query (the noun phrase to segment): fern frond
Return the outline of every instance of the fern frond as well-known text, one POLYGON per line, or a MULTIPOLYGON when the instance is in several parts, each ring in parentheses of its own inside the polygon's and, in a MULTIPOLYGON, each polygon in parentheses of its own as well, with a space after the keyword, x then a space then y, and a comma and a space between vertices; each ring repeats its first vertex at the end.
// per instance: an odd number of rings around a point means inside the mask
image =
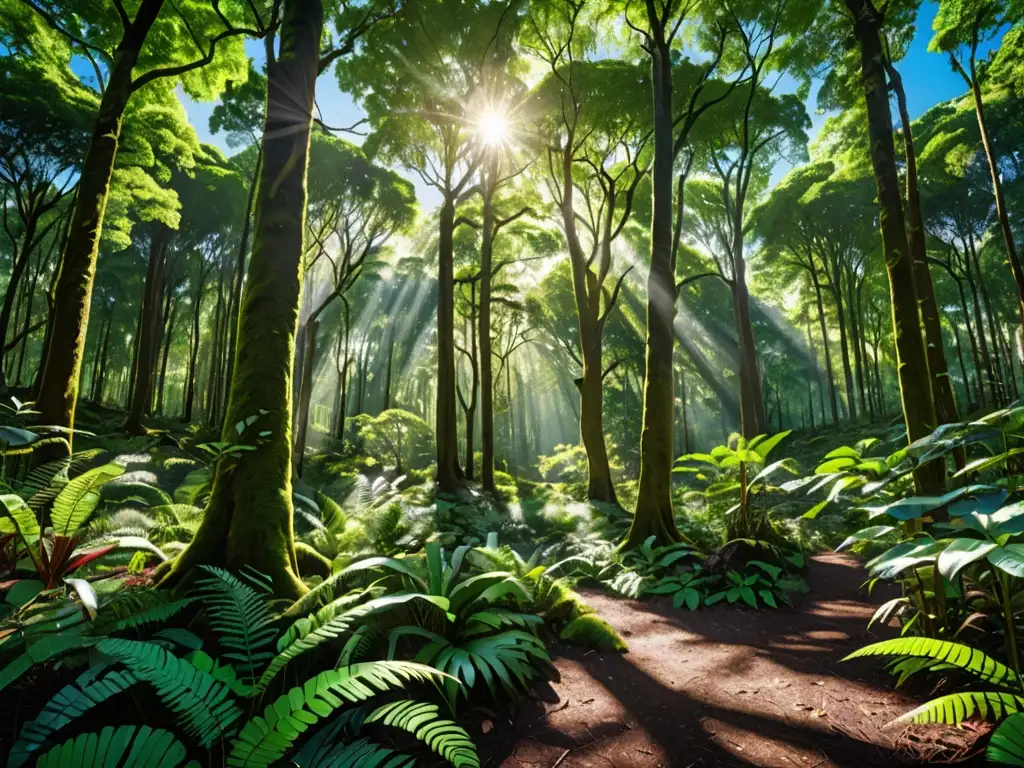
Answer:
POLYGON ((132 482, 115 482, 107 483, 102 489, 100 494, 103 502, 110 504, 124 504, 135 501, 149 507, 165 506, 173 503, 171 497, 159 488, 144 482, 134 481, 132 482))
POLYGON ((929 658, 961 669, 982 681, 1004 686, 1009 686, 1017 683, 1019 678, 1013 670, 979 650, 963 644, 923 637, 902 637, 868 645, 848 655, 844 660, 873 656, 897 656, 929 658))
POLYGON ((213 675, 174 655, 158 645, 137 641, 118 639, 104 639, 95 646, 102 653, 123 664, 138 679, 152 684, 163 702, 174 712, 188 733, 206 749, 216 740, 223 737, 232 724, 241 716, 241 712, 229 695, 232 687, 216 679, 213 675))
POLYGON ((93 626, 93 634, 111 634, 128 629, 134 629, 165 621, 193 602, 193 598, 173 599, 170 593, 157 590, 148 589, 132 591, 121 591, 112 600, 101 607, 93 626))
POLYGON ((1009 693, 1008 692, 965 692, 946 695, 932 700, 910 711, 888 724, 893 725, 912 722, 918 724, 944 724, 958 726, 965 720, 973 716, 983 719, 997 721, 1024 710, 1024 697, 1009 693))
POLYGON ((327 717, 346 703, 360 703, 381 692, 403 688, 409 682, 425 682, 446 676, 432 667, 410 662, 374 661, 320 673, 300 687, 293 688, 265 708, 262 715, 254 718, 245 725, 235 740, 227 761, 228 766, 251 768, 274 765, 282 759, 302 733, 322 719, 327 717))
MULTIPOLYGON (((295 622, 278 643, 278 653, 264 671, 256 685, 257 690, 264 690, 278 673, 294 658, 327 642, 337 639, 350 631, 357 622, 374 613, 386 610, 414 599, 421 599, 447 608, 447 600, 417 593, 391 595, 371 600, 339 613, 335 613, 333 604, 322 609, 314 616, 308 616, 295 622)), ((342 603, 347 599, 343 597, 337 602, 342 603)))
POLYGON ((18 739, 12 746, 7 763, 7 768, 19 768, 27 762, 52 739, 53 734, 94 707, 138 682, 128 671, 110 670, 105 666, 90 668, 73 682, 65 686, 50 699, 36 717, 24 725, 18 739))
POLYGON ((250 579, 252 585, 244 583, 232 574, 222 569, 210 566, 200 566, 211 577, 198 580, 197 593, 205 606, 210 628, 217 633, 220 644, 230 650, 224 657, 240 662, 242 672, 251 680, 255 678, 257 668, 274 655, 269 649, 277 634, 274 624, 275 618, 268 605, 268 598, 272 593, 265 583, 250 579))
POLYGON ((127 726, 106 727, 99 733, 82 734, 77 737, 51 749, 37 760, 36 768, 65 768, 70 765, 76 768, 109 768, 116 766, 123 768, 175 768, 183 763, 187 755, 185 747, 168 731, 142 726, 127 726))
POLYGON ((475 746, 465 730, 450 720, 440 718, 437 705, 408 700, 401 700, 381 706, 367 717, 366 722, 377 722, 406 731, 425 744, 434 752, 457 768, 479 768, 480 763, 475 746))

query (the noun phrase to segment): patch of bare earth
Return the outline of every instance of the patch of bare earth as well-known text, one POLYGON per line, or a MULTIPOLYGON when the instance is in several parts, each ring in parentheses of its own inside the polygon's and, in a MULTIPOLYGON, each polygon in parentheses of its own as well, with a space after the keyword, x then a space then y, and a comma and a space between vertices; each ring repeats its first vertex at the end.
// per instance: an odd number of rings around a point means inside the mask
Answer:
POLYGON ((555 647, 561 680, 537 692, 537 698, 511 722, 485 724, 486 734, 478 734, 485 765, 506 768, 627 768, 741 766, 769 768, 808 768, 882 766, 947 762, 974 754, 977 729, 883 729, 884 725, 920 702, 892 690, 878 659, 838 664, 847 653, 880 637, 865 628, 876 606, 859 590, 865 574, 853 558, 828 553, 814 558, 807 577, 812 591, 793 608, 777 611, 722 608, 694 613, 673 609, 667 601, 625 601, 586 591, 588 602, 628 640, 630 653, 616 654, 555 647))

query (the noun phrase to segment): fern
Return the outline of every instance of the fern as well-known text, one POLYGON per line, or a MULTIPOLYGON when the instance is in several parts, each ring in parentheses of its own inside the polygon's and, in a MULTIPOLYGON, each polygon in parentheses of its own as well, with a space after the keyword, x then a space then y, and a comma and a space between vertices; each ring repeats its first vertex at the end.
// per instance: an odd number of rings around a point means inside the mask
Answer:
POLYGON ((93 634, 111 634, 128 629, 134 629, 165 621, 193 602, 192 597, 174 600, 169 592, 147 589, 148 590, 124 591, 120 592, 109 602, 102 606, 93 628, 93 634))
POLYGON ((844 660, 873 656, 924 657, 962 669, 983 682, 987 682, 997 685, 1007 686, 1019 683, 1019 677, 1013 670, 984 653, 967 645, 923 637, 903 637, 871 644, 848 655, 844 660))
POLYGON ((242 672, 251 680, 255 679, 257 668, 275 655, 269 649, 277 634, 274 624, 275 618, 268 606, 268 600, 272 593, 270 585, 254 572, 248 574, 248 585, 224 569, 208 566, 199 566, 212 576, 198 581, 198 595, 206 607, 209 627, 217 633, 220 644, 231 651, 224 654, 225 658, 240 662, 242 672))
POLYGON ((893 721, 892 725, 910 722, 918 724, 943 724, 959 726, 962 721, 976 715, 980 718, 996 721, 1017 713, 1024 709, 1024 696, 1016 695, 1011 693, 990 691, 991 692, 967 692, 950 694, 936 698, 910 711, 893 721))
POLYGON ((95 644, 99 651, 125 665, 131 673, 139 679, 152 684, 163 702, 175 713, 187 732, 198 740, 201 746, 208 747, 216 740, 224 736, 231 725, 241 716, 241 712, 229 695, 231 687, 213 676, 209 670, 199 669, 191 663, 177 657, 158 645, 136 641, 119 639, 104 639, 95 644))
POLYGON ((479 768, 480 764, 474 744, 465 730, 449 720, 439 718, 437 705, 407 700, 403 700, 381 706, 368 716, 366 722, 380 722, 386 725, 404 730, 414 735, 416 739, 426 744, 430 749, 457 768, 479 768))
POLYGON ((134 501, 142 504, 147 507, 154 507, 170 505, 173 501, 170 496, 160 489, 147 483, 141 482, 112 482, 103 487, 100 495, 104 503, 121 505, 134 501))
POLYGON ((264 671, 256 685, 257 689, 264 690, 278 673, 294 658, 327 642, 337 639, 351 630, 355 622, 377 612, 383 611, 415 599, 422 599, 447 608, 447 600, 415 593, 394 595, 373 599, 337 614, 335 604, 348 606, 344 597, 320 610, 315 616, 306 617, 295 622, 278 642, 278 653, 264 671))
POLYGON ((410 681, 429 681, 444 677, 443 673, 431 667, 409 662, 377 661, 358 664, 340 669, 322 672, 306 682, 302 687, 293 688, 265 708, 262 715, 254 718, 245 725, 235 740, 227 761, 228 766, 260 767, 273 765, 281 760, 297 739, 312 725, 329 716, 346 703, 363 702, 380 692, 402 688, 410 681))
MULTIPOLYGON (((116 728, 106 727, 99 734, 93 733, 84 734, 55 747, 39 758, 36 764, 37 768, 122 768, 177 768, 186 758, 186 750, 173 734, 163 730, 126 725, 116 728)), ((199 765, 193 762, 188 766, 199 765)))
POLYGON ((91 709, 136 683, 136 678, 126 671, 114 670, 102 666, 89 669, 72 683, 65 686, 50 699, 37 717, 24 725, 18 739, 11 748, 7 764, 8 768, 20 768, 37 752, 50 741, 54 733, 91 709))

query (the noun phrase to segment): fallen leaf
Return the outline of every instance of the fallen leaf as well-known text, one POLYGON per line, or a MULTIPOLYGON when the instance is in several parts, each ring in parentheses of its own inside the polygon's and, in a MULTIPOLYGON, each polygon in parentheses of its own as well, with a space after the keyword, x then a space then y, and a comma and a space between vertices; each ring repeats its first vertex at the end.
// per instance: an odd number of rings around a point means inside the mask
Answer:
POLYGON ((489 732, 493 727, 493 723, 489 720, 484 720, 481 725, 481 731, 485 734, 489 733, 489 732))

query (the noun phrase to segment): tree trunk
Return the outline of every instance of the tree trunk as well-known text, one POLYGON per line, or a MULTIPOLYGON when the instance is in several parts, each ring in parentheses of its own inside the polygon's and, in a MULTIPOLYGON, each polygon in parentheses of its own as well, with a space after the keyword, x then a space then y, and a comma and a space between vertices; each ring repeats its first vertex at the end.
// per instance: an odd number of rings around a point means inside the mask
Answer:
POLYGON ((973 276, 973 269, 969 252, 965 250, 964 255, 968 284, 972 297, 972 305, 974 317, 974 329, 976 333, 982 365, 982 373, 986 381, 992 403, 997 406, 1000 402, 996 379, 993 369, 985 333, 980 300, 978 293, 977 284, 973 276))
POLYGON ((384 398, 382 410, 386 411, 390 409, 392 405, 391 399, 395 340, 395 321, 392 320, 389 336, 388 353, 388 358, 386 364, 386 368, 384 386, 384 398))
MULTIPOLYGON (((73 428, 92 292, 103 222, 125 109, 132 92, 132 73, 144 42, 163 4, 163 0, 142 0, 131 26, 118 45, 93 128, 90 144, 84 159, 67 239, 63 250, 54 298, 54 313, 36 405, 41 423, 73 428)), ((55 446, 53 452, 45 450, 36 458, 43 460, 64 450, 55 446)), ((72 444, 72 434, 67 434, 69 448, 72 444)))
POLYGON ((156 398, 155 412, 163 415, 166 384, 166 378, 170 349, 172 344, 179 304, 178 300, 172 300, 168 312, 168 318, 165 330, 165 338, 156 398))
POLYGON ((838 426, 839 422, 839 411, 830 346, 828 340, 828 332, 825 315, 821 284, 813 260, 813 256, 808 254, 811 266, 812 281, 815 292, 815 297, 823 346, 825 362, 825 370, 827 378, 832 419, 833 425, 838 426))
MULTIPOLYGON (((901 397, 909 441, 913 442, 931 433, 936 427, 935 407, 931 395, 931 382, 917 304, 913 259, 907 241, 895 157, 893 130, 883 64, 883 53, 877 19, 864 0, 844 0, 855 19, 854 31, 860 45, 861 69, 864 86, 871 154, 880 212, 880 225, 888 277, 901 397)), ((939 462, 933 462, 917 469, 914 474, 917 491, 924 494, 940 491, 945 485, 944 466, 939 462)))
POLYGON ((202 301, 205 286, 204 281, 205 275, 201 275, 193 300, 193 311, 189 358, 186 375, 186 385, 183 410, 183 420, 191 423, 195 398, 198 356, 200 341, 200 325, 202 301))
POLYGON ((301 378, 295 422, 296 432, 293 456, 293 461, 296 476, 302 477, 302 473, 307 436, 313 381, 319 323, 316 317, 311 317, 306 324, 304 336, 305 340, 301 378))
POLYGON ((221 359, 221 332, 225 307, 224 296, 224 271, 220 270, 217 288, 217 301, 215 307, 213 323, 210 335, 210 348, 209 365, 206 389, 206 398, 204 408, 204 419, 207 425, 212 427, 218 424, 218 414, 220 407, 220 396, 222 380, 220 363, 221 359))
POLYGON ((748 439, 769 430, 765 412, 765 405, 757 359, 756 345, 750 311, 749 291, 746 283, 742 221, 743 199, 738 196, 735 204, 736 212, 733 228, 734 234, 731 251, 733 272, 732 294, 734 319, 736 324, 738 340, 739 375, 741 396, 741 432, 748 439))
POLYGON ((453 242, 455 207, 454 200, 447 198, 441 208, 439 226, 439 242, 438 246, 439 262, 437 310, 437 348, 438 360, 435 427, 438 491, 450 493, 456 491, 460 487, 463 476, 458 460, 455 378, 454 337, 454 263, 453 242))
MULTIPOLYGON (((838 283, 831 288, 835 302, 840 340, 841 360, 842 360, 846 397, 846 407, 847 415, 850 421, 857 421, 857 411, 855 399, 854 380, 850 356, 849 333, 841 287, 838 283)), ((838 278, 838 269, 836 273, 838 278)))
POLYGON ((142 299, 141 319, 138 334, 138 348, 135 377, 132 390, 128 417, 123 430, 130 435, 143 435, 146 431, 141 421, 149 412, 152 401, 155 369, 160 348, 160 317, 163 298, 163 281, 164 265, 169 237, 169 230, 163 224, 154 224, 149 246, 149 259, 142 299))
POLYGON ((342 448, 344 448, 344 441, 348 400, 348 385, 350 357, 350 313, 348 301, 342 296, 343 308, 343 351, 342 364, 338 372, 339 380, 340 400, 335 420, 335 437, 342 442, 342 448))
POLYGON ((38 222, 35 217, 29 217, 22 240, 22 245, 14 259, 6 290, 0 310, 0 391, 4 390, 6 382, 3 351, 7 342, 7 338, 16 298, 20 295, 19 289, 22 277, 30 262, 32 242, 35 238, 36 226, 38 222))
MULTIPOLYGON (((959 422, 959 417, 954 390, 949 376, 938 306, 928 263, 925 229, 919 191, 916 154, 912 132, 912 126, 906 100, 902 79, 895 67, 890 64, 888 68, 891 83, 896 95, 903 131, 906 183, 906 206, 909 217, 909 246, 914 261, 915 285, 924 333, 936 415, 940 424, 959 422)), ((956 453, 958 469, 962 467, 964 456, 963 450, 956 453)))
POLYGON ((229 309, 229 342, 227 360, 227 374, 225 378, 225 385, 230 390, 233 374, 238 332, 238 316, 241 300, 245 274, 245 265, 248 248, 252 213, 262 162, 262 143, 257 152, 255 167, 250 182, 245 217, 241 234, 236 262, 236 269, 229 309))
MULTIPOLYGON (((956 281, 966 330, 971 350, 975 373, 975 389, 979 403, 983 408, 985 404, 985 396, 984 387, 981 380, 982 376, 982 366, 979 354, 978 345, 972 328, 970 314, 962 284, 958 278, 956 281)), ((972 399, 968 393, 968 400, 970 405, 972 399)))
POLYGON ((109 355, 109 347, 114 310, 112 305, 107 313, 107 320, 102 337, 97 364, 97 370, 92 383, 91 399, 98 405, 102 405, 103 401, 103 391, 109 355))
POLYGON ((646 317, 646 354, 638 494, 634 518, 624 546, 628 548, 638 547, 653 534, 656 544, 662 545, 682 540, 675 522, 671 495, 673 394, 673 358, 675 302, 675 268, 672 251, 673 181, 673 112, 672 53, 664 38, 664 30, 659 30, 652 3, 648 13, 652 31, 659 39, 651 41, 653 116, 653 148, 651 250, 646 317))
POLYGON ((239 319, 239 337, 223 439, 257 443, 257 449, 218 464, 211 497, 198 532, 189 547, 176 560, 162 584, 172 585, 189 576, 197 564, 219 564, 234 571, 246 565, 270 577, 276 597, 296 597, 306 590, 298 577, 292 522, 291 447, 291 377, 300 300, 307 173, 311 122, 323 24, 322 0, 284 0, 279 57, 268 63, 268 94, 266 123, 262 141, 263 161, 254 217, 254 244, 239 319), (251 417, 256 419, 239 436, 234 425, 251 417))
MULTIPOLYGON (((480 274, 479 339, 480 351, 478 361, 480 374, 481 444, 482 461, 481 470, 481 484, 484 491, 495 493, 494 466, 494 424, 493 401, 494 388, 492 364, 491 309, 492 258, 495 221, 493 202, 498 170, 497 165, 498 159, 497 150, 492 147, 483 180, 483 205, 480 274)), ((468 469, 467 474, 471 473, 473 469, 468 469)))
POLYGON ((1014 237, 1007 210, 1002 184, 1002 179, 987 123, 979 77, 975 70, 974 57, 972 54, 970 76, 971 90, 975 106, 978 125, 992 182, 996 209, 996 214, 1003 239, 1006 253, 1013 277, 1018 297, 1018 312, 1022 323, 1024 323, 1024 270, 1016 250, 1014 237))

